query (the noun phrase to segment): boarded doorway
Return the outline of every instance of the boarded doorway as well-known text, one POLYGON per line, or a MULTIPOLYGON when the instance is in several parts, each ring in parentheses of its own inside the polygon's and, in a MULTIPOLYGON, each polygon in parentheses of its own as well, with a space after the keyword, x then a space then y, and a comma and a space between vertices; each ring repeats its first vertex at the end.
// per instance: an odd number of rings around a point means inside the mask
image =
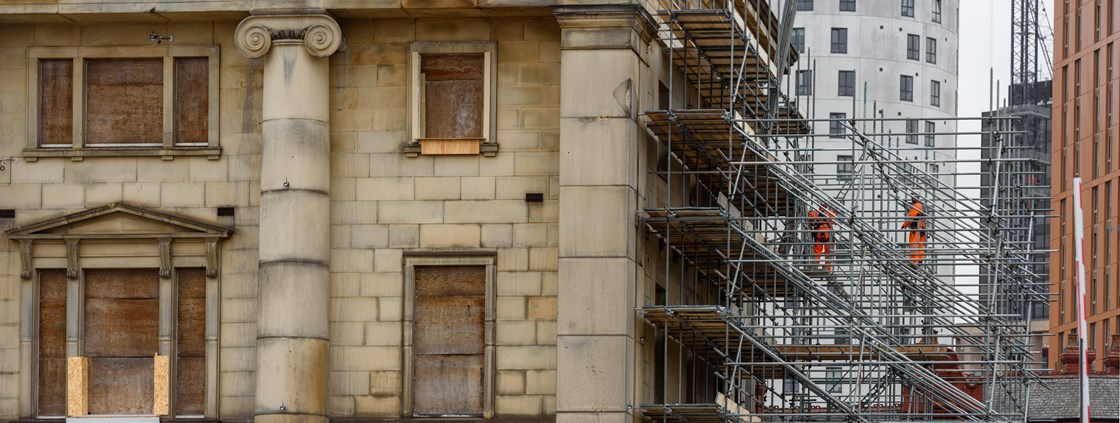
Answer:
POLYGON ((484 408, 485 313, 486 309, 486 266, 416 266, 415 271, 415 287, 413 335, 413 414, 417 416, 482 416, 484 408))
POLYGON ((158 352, 159 334, 159 278, 157 269, 128 269, 94 270, 85 270, 84 329, 83 336, 85 356, 90 358, 89 381, 89 413, 94 414, 151 414, 153 410, 153 357, 158 352))

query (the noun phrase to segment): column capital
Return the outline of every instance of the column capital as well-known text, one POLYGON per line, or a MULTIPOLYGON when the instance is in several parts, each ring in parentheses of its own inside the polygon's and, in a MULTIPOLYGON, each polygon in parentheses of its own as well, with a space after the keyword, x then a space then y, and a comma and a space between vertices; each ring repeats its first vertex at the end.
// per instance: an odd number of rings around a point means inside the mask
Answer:
POLYGON ((639 51, 639 44, 649 42, 656 33, 657 25, 653 18, 643 6, 634 4, 600 4, 596 5, 569 5, 553 6, 552 11, 562 31, 561 49, 610 49, 629 48, 639 51))
POLYGON ((274 40, 302 40, 305 47, 313 57, 326 57, 338 50, 342 40, 342 35, 339 25, 331 16, 323 14, 263 14, 250 16, 241 21, 235 32, 235 44, 240 53, 249 58, 260 58, 268 52, 274 40))

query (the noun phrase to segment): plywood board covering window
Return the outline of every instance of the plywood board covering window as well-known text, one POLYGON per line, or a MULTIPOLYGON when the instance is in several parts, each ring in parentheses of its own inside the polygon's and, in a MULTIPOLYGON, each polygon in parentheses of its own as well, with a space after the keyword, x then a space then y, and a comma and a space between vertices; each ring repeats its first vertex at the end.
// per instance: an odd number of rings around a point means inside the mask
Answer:
POLYGON ((66 414, 66 314, 67 282, 64 269, 40 271, 39 284, 39 300, 38 377, 37 416, 62 416, 66 414))
POLYGON ((143 59, 92 59, 86 61, 86 141, 88 145, 109 144, 161 144, 163 137, 163 58, 147 58, 143 59))
POLYGON ((67 146, 72 145, 73 127, 73 59, 50 59, 40 61, 39 66, 39 122, 40 128, 38 141, 40 145, 67 146))
POLYGON ((483 415, 486 296, 486 266, 416 266, 415 271, 415 290, 413 340, 414 345, 413 404, 413 414, 419 416, 479 416, 483 415))
POLYGON ((177 357, 175 367, 175 416, 202 416, 205 411, 206 364, 205 349, 205 329, 206 283, 204 269, 198 268, 178 270, 177 296, 178 300, 177 313, 177 357))
POLYGON ((159 156, 166 160, 178 156, 206 156, 213 161, 219 159, 219 46, 175 45, 157 48, 111 47, 32 47, 27 49, 28 77, 27 104, 34 105, 27 110, 27 145, 23 152, 30 162, 42 157, 68 157, 159 156))
POLYGON ((208 90, 200 89, 207 86, 209 67, 207 57, 190 57, 188 58, 175 58, 175 85, 174 89, 175 113, 175 143, 180 144, 206 144, 208 136, 208 113, 209 95, 208 90))
POLYGON ((420 77, 423 82, 423 118, 424 138, 454 139, 483 138, 484 78, 484 54, 434 54, 421 56, 420 77))
POLYGON ((153 357, 158 352, 159 332, 159 278, 157 269, 92 269, 85 272, 84 330, 83 335, 85 356, 90 358, 89 383, 89 413, 94 414, 150 414, 153 409, 153 357))

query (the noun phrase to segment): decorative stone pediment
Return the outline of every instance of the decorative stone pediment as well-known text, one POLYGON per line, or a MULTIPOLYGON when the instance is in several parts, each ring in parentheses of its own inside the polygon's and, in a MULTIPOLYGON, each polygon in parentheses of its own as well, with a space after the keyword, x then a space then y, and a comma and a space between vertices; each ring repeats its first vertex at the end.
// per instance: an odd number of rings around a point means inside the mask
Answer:
POLYGON ((205 245, 207 276, 216 276, 218 268, 217 243, 232 235, 232 229, 194 219, 124 203, 113 203, 107 205, 36 222, 6 231, 8 238, 20 242, 21 260, 21 277, 25 279, 32 278, 34 243, 62 243, 66 246, 68 277, 76 278, 79 267, 79 245, 85 241, 127 242, 151 245, 159 251, 161 276, 169 277, 171 265, 171 246, 172 242, 185 243, 201 243, 205 245))

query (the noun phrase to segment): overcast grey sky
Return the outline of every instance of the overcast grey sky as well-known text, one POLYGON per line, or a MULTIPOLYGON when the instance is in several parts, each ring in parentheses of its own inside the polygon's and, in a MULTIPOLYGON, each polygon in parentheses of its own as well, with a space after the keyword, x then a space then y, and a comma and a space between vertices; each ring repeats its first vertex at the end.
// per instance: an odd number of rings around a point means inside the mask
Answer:
MULTIPOLYGON (((990 109, 989 93, 995 91, 989 81, 992 74, 998 85, 1001 97, 1006 97, 1010 78, 1010 22, 1011 0, 960 0, 959 58, 958 91, 958 117, 975 117, 990 109)), ((957 143, 962 146, 979 146, 979 136, 960 136, 957 143)), ((1053 20, 1053 0, 1039 0, 1049 22, 1053 20)), ((962 132, 979 131, 980 127, 979 121, 962 122, 959 128, 962 132)), ((964 187, 976 187, 980 179, 966 177, 958 181, 958 185, 964 187)), ((962 173, 979 171, 979 163, 962 164, 962 173)), ((958 157, 965 158, 979 157, 977 151, 961 151, 958 157)), ((1043 32, 1049 32, 1052 25, 1043 24, 1039 26, 1043 32)), ((1038 79, 1049 79, 1050 72, 1044 70, 1038 79)), ((1045 59, 1039 54, 1040 68, 1045 68, 1045 59)), ((1050 49, 1051 39, 1045 48, 1050 49)), ((1040 10, 1040 20, 1043 14, 1040 10)))

